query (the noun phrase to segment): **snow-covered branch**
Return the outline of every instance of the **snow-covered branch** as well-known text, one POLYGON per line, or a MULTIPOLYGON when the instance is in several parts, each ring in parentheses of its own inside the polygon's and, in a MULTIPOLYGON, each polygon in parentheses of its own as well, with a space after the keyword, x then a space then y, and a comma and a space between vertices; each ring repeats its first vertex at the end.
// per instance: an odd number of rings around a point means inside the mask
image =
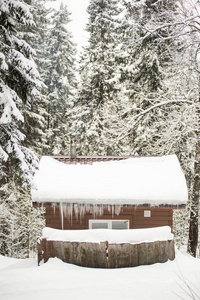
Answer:
POLYGON ((126 128, 123 130, 115 141, 119 141, 127 137, 136 124, 140 122, 142 118, 143 118, 150 112, 157 109, 158 108, 170 105, 177 104, 185 104, 194 105, 194 103, 193 101, 185 100, 167 100, 153 105, 146 109, 147 110, 142 110, 141 112, 136 115, 135 115, 125 124, 126 128))

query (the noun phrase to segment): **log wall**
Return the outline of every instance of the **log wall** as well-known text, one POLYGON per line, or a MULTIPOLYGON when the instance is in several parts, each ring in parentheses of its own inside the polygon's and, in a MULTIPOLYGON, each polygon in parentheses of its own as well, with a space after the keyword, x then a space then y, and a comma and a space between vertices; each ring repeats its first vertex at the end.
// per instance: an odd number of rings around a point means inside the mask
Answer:
POLYGON ((173 260, 175 256, 174 245, 174 240, 162 241, 157 241, 148 243, 132 244, 127 243, 119 244, 110 244, 107 242, 96 243, 76 242, 50 241, 43 238, 38 240, 38 265, 43 259, 46 263, 50 257, 56 257, 67 263, 75 264, 79 266, 97 268, 112 268, 133 267, 141 265, 147 265, 157 263, 165 263, 168 259, 173 260))

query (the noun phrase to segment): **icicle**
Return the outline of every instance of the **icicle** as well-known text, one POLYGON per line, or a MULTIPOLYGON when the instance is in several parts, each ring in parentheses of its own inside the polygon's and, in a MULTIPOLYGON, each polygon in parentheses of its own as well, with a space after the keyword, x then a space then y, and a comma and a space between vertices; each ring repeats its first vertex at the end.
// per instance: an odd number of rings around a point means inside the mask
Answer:
POLYGON ((72 225, 73 208, 73 204, 71 203, 66 203, 65 206, 65 216, 67 219, 68 221, 70 218, 70 222, 72 225))
POLYGON ((78 220, 79 208, 78 204, 74 204, 74 208, 73 206, 75 215, 76 220, 78 220))
POLYGON ((63 217, 65 219, 67 215, 66 208, 66 203, 62 203, 63 217))
POLYGON ((121 210, 121 205, 116 205, 115 208, 115 215, 119 216, 118 215, 120 214, 121 210))
POLYGON ((71 208, 69 202, 66 206, 66 215, 67 219, 71 219, 71 208))
POLYGON ((101 205, 101 215, 105 214, 104 213, 105 208, 106 210, 106 206, 105 205, 101 205))
POLYGON ((87 204, 86 207, 86 212, 94 214, 93 213, 93 209, 92 208, 93 206, 89 204, 87 204))
POLYGON ((65 218, 67 218, 68 210, 67 208, 68 204, 66 202, 64 205, 64 214, 65 218))
POLYGON ((104 205, 100 204, 99 207, 99 215, 102 216, 104 212, 104 205))
POLYGON ((56 205, 57 204, 53 203, 50 205, 53 207, 54 215, 54 219, 55 217, 55 213, 56 205))
POLYGON ((73 215, 73 205, 74 204, 70 203, 70 221, 72 227, 73 215))
POLYGON ((112 213, 112 219, 114 216, 115 205, 111 205, 112 213))
MULTIPOLYGON (((76 204, 70 203, 60 203, 60 213, 61 217, 62 229, 64 229, 64 222, 65 218, 71 221, 69 221, 72 227, 73 219, 73 214, 74 214, 77 221, 80 217, 80 224, 82 224, 82 220, 84 216, 85 218, 86 213, 88 213, 92 214, 94 219, 95 219, 100 216, 104 215, 105 211, 112 214, 113 219, 115 215, 119 215, 121 211, 121 205, 108 205, 98 204, 100 205, 94 204, 80 204, 74 203, 76 204)), ((55 216, 55 212, 56 206, 57 205, 53 204, 54 212, 54 218, 55 216)))
MULTIPOLYGON (((81 218, 83 214, 88 213, 92 214, 94 219, 96 219, 96 217, 101 216, 103 215, 105 210, 106 210, 106 208, 109 213, 111 209, 110 210, 110 205, 96 204, 85 204, 87 205, 82 205, 81 208, 80 213, 81 217, 80 215, 81 218), (83 208, 84 206, 84 210, 83 208)), ((113 215, 114 213, 114 208, 113 210, 113 215)), ((80 204, 79 207, 80 209, 80 204)))
POLYGON ((86 207, 83 203, 81 206, 80 204, 80 221, 82 224, 82 217, 85 215, 86 211, 86 207))
POLYGON ((93 213, 94 219, 99 216, 101 215, 101 206, 96 204, 94 205, 93 206, 93 213))
POLYGON ((61 217, 62 231, 64 228, 64 221, 63 208, 63 204, 64 203, 60 202, 60 211, 61 217))
POLYGON ((102 216, 103 214, 103 205, 101 204, 96 206, 98 207, 97 208, 96 212, 98 216, 102 216))

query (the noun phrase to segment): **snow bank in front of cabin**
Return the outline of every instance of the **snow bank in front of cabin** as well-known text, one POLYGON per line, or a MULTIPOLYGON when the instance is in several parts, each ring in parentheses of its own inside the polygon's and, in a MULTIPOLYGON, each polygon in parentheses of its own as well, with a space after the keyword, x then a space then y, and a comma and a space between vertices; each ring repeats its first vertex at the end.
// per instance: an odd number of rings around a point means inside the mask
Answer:
POLYGON ((0 256, 0 270, 4 268, 8 267, 15 264, 16 263, 17 263, 21 260, 14 258, 9 257, 1 255, 0 256))
POLYGON ((118 230, 101 229, 83 230, 61 230, 49 228, 47 227, 43 229, 42 233, 42 237, 48 240, 64 241, 75 242, 83 242, 98 243, 106 241, 110 243, 126 243, 135 244, 144 242, 165 241, 173 239, 173 235, 171 232, 171 228, 167 226, 152 228, 142 229, 118 230))
MULTIPOLYGON (((35 260, 35 266, 31 266, 22 268, 21 261, 18 268, 16 263, 12 268, 0 270, 0 299, 7 300, 34 300, 38 299, 47 300, 63 299, 72 300, 100 300, 104 299, 119 300, 129 300, 133 299, 138 300, 164 300, 197 299, 200 294, 200 260, 183 254, 177 251, 175 260, 162 263, 131 268, 108 269, 86 268, 65 263, 56 258, 50 258, 48 262, 38 267, 35 260)), ((0 267, 1 265, 1 255, 0 257, 0 267)))
POLYGON ((32 198, 33 202, 50 202, 77 203, 99 205, 97 204, 120 205, 124 204, 131 205, 138 205, 142 204, 159 205, 169 204, 174 205, 185 204, 187 200, 188 196, 186 181, 178 160, 174 154, 166 157, 157 157, 131 158, 119 161, 100 162, 96 162, 90 165, 82 165, 80 164, 72 165, 61 163, 50 157, 42 157, 39 167, 39 171, 35 175, 32 190, 32 198))

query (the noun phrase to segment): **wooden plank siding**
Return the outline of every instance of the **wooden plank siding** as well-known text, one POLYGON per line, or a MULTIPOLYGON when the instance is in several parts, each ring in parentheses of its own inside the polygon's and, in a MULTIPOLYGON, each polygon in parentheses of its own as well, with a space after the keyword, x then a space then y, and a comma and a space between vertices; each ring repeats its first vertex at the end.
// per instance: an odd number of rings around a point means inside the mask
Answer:
MULTIPOLYGON (((80 219, 80 215, 76 216, 74 212, 70 217, 63 216, 63 229, 72 230, 89 229, 89 219, 116 219, 129 220, 130 229, 158 227, 161 226, 170 226, 172 229, 173 211, 173 207, 160 207, 138 206, 122 206, 121 209, 120 214, 118 215, 111 213, 108 209, 104 208, 104 212, 102 216, 98 215, 94 216, 92 213, 86 212, 80 219), (144 211, 146 210, 151 211, 151 217, 144 217, 144 211)), ((44 205, 46 208, 46 226, 51 228, 62 229, 62 219, 60 210, 59 206, 44 205)))
POLYGON ((106 241, 98 243, 65 241, 48 240, 43 238, 38 240, 37 249, 38 247, 38 264, 39 266, 41 261, 47 262, 49 258, 56 257, 67 263, 69 263, 85 267, 96 268, 118 268, 133 267, 141 265, 147 265, 157 263, 164 263, 169 259, 173 261, 175 257, 174 240, 169 240, 159 241, 139 243, 138 244, 122 243, 113 244, 106 241))

